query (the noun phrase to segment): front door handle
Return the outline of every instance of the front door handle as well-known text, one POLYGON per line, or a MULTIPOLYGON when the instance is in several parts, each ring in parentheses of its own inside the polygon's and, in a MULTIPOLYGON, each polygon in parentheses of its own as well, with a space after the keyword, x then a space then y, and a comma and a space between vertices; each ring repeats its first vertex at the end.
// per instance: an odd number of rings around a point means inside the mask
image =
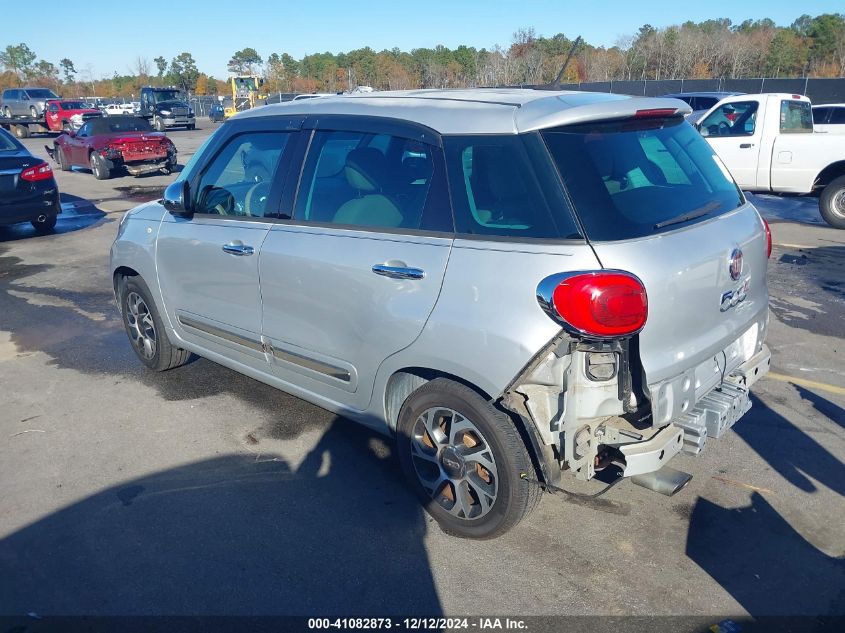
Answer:
POLYGON ((744 149, 753 147, 753 144, 751 143, 741 143, 739 147, 744 149))
POLYGON ((254 248, 251 246, 242 244, 240 241, 235 241, 222 245, 222 250, 228 254, 239 256, 249 256, 254 254, 254 248))
POLYGON ((425 273, 422 269, 400 266, 393 266, 382 264, 372 265, 372 272, 379 275, 395 279, 406 279, 419 280, 425 278, 425 273))

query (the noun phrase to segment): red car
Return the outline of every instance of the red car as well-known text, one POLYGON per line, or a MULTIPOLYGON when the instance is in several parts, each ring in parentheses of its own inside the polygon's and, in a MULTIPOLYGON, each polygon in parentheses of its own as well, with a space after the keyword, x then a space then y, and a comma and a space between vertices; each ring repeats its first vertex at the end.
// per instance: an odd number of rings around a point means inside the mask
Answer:
POLYGON ((60 131, 76 130, 83 124, 85 120, 102 116, 101 112, 94 108, 90 108, 83 102, 79 100, 65 99, 55 99, 47 101, 45 108, 46 108, 45 117, 48 128, 52 131, 60 131))
POLYGON ((65 132, 55 140, 53 148, 46 147, 47 151, 64 172, 75 166, 90 168, 97 179, 106 180, 117 170, 124 169, 133 176, 159 171, 169 175, 177 166, 176 155, 177 151, 171 140, 163 133, 154 131, 145 119, 129 116, 114 116, 92 119, 85 122, 77 132, 65 132))

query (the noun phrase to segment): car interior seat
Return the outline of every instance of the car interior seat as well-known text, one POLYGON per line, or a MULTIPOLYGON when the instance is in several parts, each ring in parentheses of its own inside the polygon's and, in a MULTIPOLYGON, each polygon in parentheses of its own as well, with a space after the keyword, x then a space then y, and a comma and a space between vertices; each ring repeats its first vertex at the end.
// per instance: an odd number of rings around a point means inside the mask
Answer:
POLYGON ((380 227, 400 227, 404 218, 397 203, 384 193, 385 187, 390 182, 390 172, 387 160, 379 150, 372 148, 356 148, 347 154, 344 170, 347 181, 351 188, 356 191, 357 196, 341 205, 334 216, 333 222, 340 224, 382 226, 380 227))

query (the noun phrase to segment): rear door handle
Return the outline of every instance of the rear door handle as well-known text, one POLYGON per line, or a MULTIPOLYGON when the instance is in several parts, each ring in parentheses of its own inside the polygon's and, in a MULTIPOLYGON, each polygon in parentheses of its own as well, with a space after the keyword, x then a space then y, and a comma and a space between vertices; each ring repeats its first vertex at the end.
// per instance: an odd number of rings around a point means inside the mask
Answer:
POLYGON ((419 280, 425 278, 425 273, 422 269, 400 266, 391 266, 382 264, 372 265, 372 272, 379 275, 395 279, 408 279, 419 280))
POLYGON ((234 241, 222 246, 222 250, 228 254, 239 256, 249 256, 254 254, 254 247, 247 245, 245 245, 238 241, 234 241))
POLYGON ((741 143, 739 147, 744 149, 753 147, 753 144, 751 143, 741 143))

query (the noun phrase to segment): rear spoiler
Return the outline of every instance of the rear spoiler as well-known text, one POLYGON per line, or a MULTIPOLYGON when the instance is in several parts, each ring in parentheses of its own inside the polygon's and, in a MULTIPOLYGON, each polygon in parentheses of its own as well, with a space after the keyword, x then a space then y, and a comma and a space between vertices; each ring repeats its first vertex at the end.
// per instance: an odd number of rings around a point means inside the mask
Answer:
POLYGON ((578 99, 579 104, 571 103, 566 94, 530 101, 517 110, 515 121, 518 132, 523 132, 596 121, 642 118, 664 118, 672 116, 685 116, 693 111, 688 104, 678 99, 654 97, 625 97, 618 95, 606 95, 613 98, 597 98, 596 100, 578 99))

